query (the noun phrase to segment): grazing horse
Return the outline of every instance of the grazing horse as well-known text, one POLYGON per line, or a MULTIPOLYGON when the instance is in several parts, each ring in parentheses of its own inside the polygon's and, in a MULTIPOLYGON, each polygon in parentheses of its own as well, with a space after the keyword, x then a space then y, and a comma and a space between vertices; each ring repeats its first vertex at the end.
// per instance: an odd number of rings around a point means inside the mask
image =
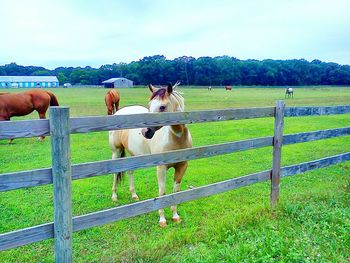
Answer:
MULTIPOLYGON (((125 150, 131 155, 139 155, 160 153, 173 150, 188 148, 192 147, 192 140, 190 132, 186 125, 178 125, 164 126, 123 130, 110 131, 109 136, 109 143, 112 150, 112 159, 114 159, 125 156, 125 150)), ((177 82, 174 86, 170 85, 158 89, 149 84, 151 95, 148 109, 142 106, 131 106, 122 108, 113 115, 120 115, 152 112, 160 114, 163 112, 175 112, 184 111, 184 99, 179 92, 174 89, 180 84, 177 82)), ((174 178, 174 192, 180 191, 180 184, 188 165, 187 161, 157 166, 157 174, 158 180, 159 196, 165 195, 165 190, 166 174, 168 169, 173 167, 175 169, 174 178)), ((133 171, 129 171, 129 189, 134 200, 139 200, 134 187, 134 178, 133 171)), ((114 175, 112 191, 112 200, 117 201, 116 187, 118 180, 119 182, 123 174, 119 173, 114 175)), ((159 209, 159 223, 161 227, 167 226, 164 214, 164 209, 159 209)), ((173 213, 172 218, 174 222, 180 222, 180 218, 177 212, 177 205, 171 207, 173 213)))
POLYGON ((107 114, 109 115, 113 115, 119 108, 119 104, 120 96, 117 90, 113 89, 112 89, 108 91, 105 96, 105 102, 107 109, 107 114))
POLYGON ((289 87, 287 88, 286 89, 285 94, 285 98, 288 97, 288 98, 292 97, 293 99, 293 88, 289 87))
MULTIPOLYGON (((23 116, 29 114, 35 110, 38 112, 40 119, 46 119, 46 112, 49 106, 60 106, 56 97, 52 92, 38 89, 30 90, 18 93, 0 93, 0 121, 8 121, 11 117, 16 116, 23 116)), ((39 138, 42 140, 46 137, 42 136, 39 138)), ((10 143, 13 142, 11 138, 10 143)))
POLYGON ((225 90, 230 90, 231 92, 232 88, 231 86, 230 86, 225 86, 225 90))

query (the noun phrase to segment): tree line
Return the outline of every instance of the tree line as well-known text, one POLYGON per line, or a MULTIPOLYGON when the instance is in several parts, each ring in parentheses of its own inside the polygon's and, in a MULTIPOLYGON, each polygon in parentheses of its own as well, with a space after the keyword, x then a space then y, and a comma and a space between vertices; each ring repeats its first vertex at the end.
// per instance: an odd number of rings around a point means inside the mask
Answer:
POLYGON ((53 70, 49 70, 43 67, 33 66, 23 66, 12 63, 0 66, 0 75, 16 76, 57 76, 61 84, 66 83, 86 85, 101 85, 102 81, 106 80, 113 77, 124 77, 134 81, 136 85, 174 83, 179 80, 184 85, 199 85, 210 86, 233 85, 261 85, 266 86, 297 85, 350 85, 350 66, 323 62, 319 60, 314 60, 310 62, 304 59, 280 60, 274 60, 270 59, 262 60, 240 60, 234 57, 225 56, 211 57, 201 57, 197 58, 184 56, 169 60, 165 56, 159 55, 145 57, 139 60, 128 63, 118 63, 103 65, 99 68, 85 67, 58 67, 53 70))

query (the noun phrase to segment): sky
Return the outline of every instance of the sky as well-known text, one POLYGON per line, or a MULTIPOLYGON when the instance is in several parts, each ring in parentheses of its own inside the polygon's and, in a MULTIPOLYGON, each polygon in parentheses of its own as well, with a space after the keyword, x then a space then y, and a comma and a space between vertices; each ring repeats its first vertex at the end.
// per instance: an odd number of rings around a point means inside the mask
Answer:
POLYGON ((101 0, 97 1, 91 0, 0 0, 0 65, 16 62, 16 64, 42 66, 51 69, 61 66, 86 66, 99 67, 105 64, 136 61, 146 56, 163 55, 170 59, 182 56, 191 56, 195 57, 228 55, 240 59, 305 59, 309 61, 315 59, 342 64, 350 64, 350 0, 217 0, 213 1, 201 0, 101 0))

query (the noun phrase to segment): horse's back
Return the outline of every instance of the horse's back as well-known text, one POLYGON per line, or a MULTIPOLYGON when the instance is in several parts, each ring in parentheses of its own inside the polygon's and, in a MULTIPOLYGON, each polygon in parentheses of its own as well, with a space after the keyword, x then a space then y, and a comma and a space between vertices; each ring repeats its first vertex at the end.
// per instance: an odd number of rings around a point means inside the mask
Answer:
POLYGON ((115 103, 119 101, 120 100, 120 96, 118 91, 114 89, 109 90, 106 94, 105 99, 107 101, 109 99, 111 100, 111 103, 115 103), (108 98, 109 96, 110 98, 108 98))
POLYGON ((132 114, 147 113, 149 112, 147 108, 143 106, 137 105, 133 106, 130 106, 124 107, 117 111, 114 115, 123 115, 132 114))
MULTIPOLYGON (((135 155, 150 154, 150 141, 143 136, 141 132, 142 128, 138 128, 134 129, 130 129, 110 131, 109 134, 109 143, 112 149, 117 148, 125 148, 131 155, 135 155)), ((117 111, 114 115, 118 116, 119 115, 138 114, 145 113, 149 113, 148 109, 142 106, 137 105, 131 106, 124 107, 117 111)))

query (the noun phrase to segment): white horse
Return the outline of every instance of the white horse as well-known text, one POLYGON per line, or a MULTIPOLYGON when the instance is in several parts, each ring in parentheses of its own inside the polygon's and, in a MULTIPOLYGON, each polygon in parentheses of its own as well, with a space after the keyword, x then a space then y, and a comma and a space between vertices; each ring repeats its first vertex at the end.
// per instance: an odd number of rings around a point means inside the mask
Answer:
MULTIPOLYGON (((109 131, 109 143, 112 150, 112 159, 114 159, 125 156, 125 150, 131 155, 139 155, 160 153, 173 150, 188 148, 192 147, 192 140, 191 135, 186 125, 171 125, 171 126, 143 128, 124 130, 109 131)), ((143 113, 153 112, 154 113, 184 111, 184 99, 179 92, 174 89, 180 84, 176 83, 174 86, 170 85, 158 89, 149 84, 151 96, 148 109, 142 106, 131 106, 122 108, 113 115, 119 115, 143 113)), ((187 161, 165 165, 161 165, 157 166, 157 174, 158 180, 159 196, 165 195, 166 171, 172 167, 175 169, 174 178, 174 192, 180 191, 180 184, 188 165, 187 161)), ((129 189, 134 200, 140 200, 135 192, 133 171, 129 171, 129 189)), ((112 191, 112 200, 117 201, 116 187, 122 175, 120 172, 114 175, 112 191)), ((167 225, 164 213, 164 209, 159 209, 159 223, 162 228, 167 225)), ((180 218, 177 212, 177 205, 171 207, 173 213, 172 218, 174 222, 180 222, 180 218)))
POLYGON ((288 98, 291 97, 293 98, 293 88, 289 87, 287 87, 285 93, 285 98, 288 97, 288 98))

